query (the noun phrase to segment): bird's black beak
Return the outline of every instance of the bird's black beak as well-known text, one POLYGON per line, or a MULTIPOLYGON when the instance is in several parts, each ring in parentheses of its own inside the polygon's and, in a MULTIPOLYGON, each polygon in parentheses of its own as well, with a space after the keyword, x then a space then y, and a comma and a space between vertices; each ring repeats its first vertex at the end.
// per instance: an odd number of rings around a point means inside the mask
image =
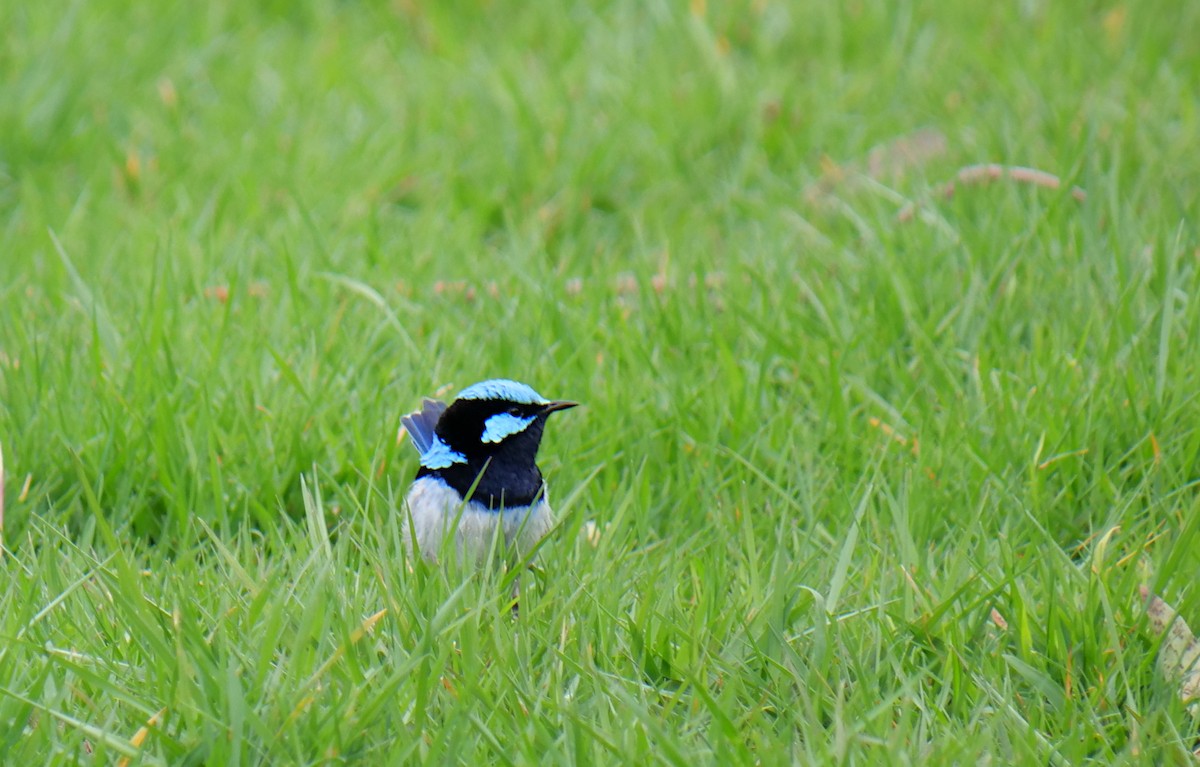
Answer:
POLYGON ((579 405, 579 403, 571 401, 552 401, 543 406, 542 412, 547 414, 553 412, 573 408, 579 405))

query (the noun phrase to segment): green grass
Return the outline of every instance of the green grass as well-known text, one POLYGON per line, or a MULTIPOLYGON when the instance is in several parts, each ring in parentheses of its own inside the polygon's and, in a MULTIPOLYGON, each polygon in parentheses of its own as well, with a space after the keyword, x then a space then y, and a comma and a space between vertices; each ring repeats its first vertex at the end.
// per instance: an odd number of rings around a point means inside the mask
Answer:
POLYGON ((0 6, 0 436, 6 468, 0 599, 0 763, 168 764, 655 763, 1185 764, 1199 730, 1156 664, 1137 592, 1143 583, 1200 622, 1200 361, 1199 110, 1200 6, 1183 3, 589 3, 329 3, 7 3, 0 6), (541 459, 561 514, 512 620, 507 597, 513 573, 457 574, 405 566, 396 510, 417 461, 396 437, 399 416, 429 394, 500 375, 587 405, 553 422, 541 459), (986 162, 1037 167, 1087 191, 1087 199, 1009 179, 937 193, 962 166, 986 162), (870 151, 925 131, 944 143, 897 174, 870 172, 870 151))

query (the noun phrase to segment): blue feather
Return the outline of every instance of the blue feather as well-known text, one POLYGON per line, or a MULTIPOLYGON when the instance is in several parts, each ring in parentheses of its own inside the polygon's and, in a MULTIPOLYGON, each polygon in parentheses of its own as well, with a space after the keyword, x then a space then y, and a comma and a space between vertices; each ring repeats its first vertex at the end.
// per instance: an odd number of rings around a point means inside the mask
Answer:
POLYGON ((430 469, 445 469, 456 463, 468 463, 467 457, 456 451, 435 435, 431 447, 422 453, 420 462, 423 467, 430 469))
POLYGON ((531 405, 543 405, 549 402, 528 385, 507 379, 493 379, 474 384, 465 389, 459 394, 458 399, 465 400, 501 400, 518 404, 531 405))
POLYGON ((514 416, 507 413, 499 413, 488 418, 485 423, 485 429, 482 436, 481 441, 485 443, 497 443, 512 435, 523 431, 535 420, 535 416, 523 417, 514 416))
POLYGON ((424 455, 433 446, 436 439, 435 428, 437 423, 447 406, 442 402, 431 399, 424 399, 421 410, 409 414, 402 417, 401 421, 419 454, 424 455))

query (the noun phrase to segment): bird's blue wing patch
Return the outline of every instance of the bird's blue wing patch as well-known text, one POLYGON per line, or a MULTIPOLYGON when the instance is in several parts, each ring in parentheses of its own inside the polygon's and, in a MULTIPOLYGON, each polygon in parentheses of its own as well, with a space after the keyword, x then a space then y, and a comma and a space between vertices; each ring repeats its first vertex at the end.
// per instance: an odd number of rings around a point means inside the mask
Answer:
POLYGON ((523 417, 515 416, 508 413, 499 413, 488 418, 485 422, 485 428, 481 438, 483 443, 497 443, 510 436, 524 430, 535 420, 535 416, 523 417))
POLYGON ((403 426, 409 435, 418 453, 423 455, 432 447, 435 440, 435 428, 437 423, 447 406, 442 402, 431 399, 424 399, 421 410, 403 416, 401 420, 403 426))
POLYGON ((443 469, 457 463, 467 463, 468 461, 466 457, 452 448, 435 435, 431 447, 422 453, 420 462, 423 467, 430 469, 443 469))
POLYGON ((526 384, 506 379, 493 379, 474 384, 465 389, 459 394, 458 399, 471 400, 502 400, 525 405, 538 405, 549 404, 547 400, 526 384))

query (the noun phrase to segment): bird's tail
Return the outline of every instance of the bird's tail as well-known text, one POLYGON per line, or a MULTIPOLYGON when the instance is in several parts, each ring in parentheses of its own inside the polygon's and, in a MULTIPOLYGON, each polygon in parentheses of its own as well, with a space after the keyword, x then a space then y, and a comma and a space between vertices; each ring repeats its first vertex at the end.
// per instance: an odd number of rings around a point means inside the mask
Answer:
POLYGON ((426 398, 423 402, 421 410, 406 415, 401 418, 401 423, 410 436, 412 442, 418 453, 423 455, 433 443, 435 434, 435 427, 442 414, 446 409, 446 404, 440 401, 426 398))

